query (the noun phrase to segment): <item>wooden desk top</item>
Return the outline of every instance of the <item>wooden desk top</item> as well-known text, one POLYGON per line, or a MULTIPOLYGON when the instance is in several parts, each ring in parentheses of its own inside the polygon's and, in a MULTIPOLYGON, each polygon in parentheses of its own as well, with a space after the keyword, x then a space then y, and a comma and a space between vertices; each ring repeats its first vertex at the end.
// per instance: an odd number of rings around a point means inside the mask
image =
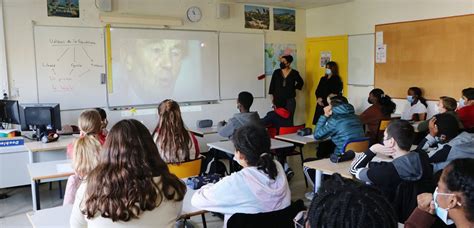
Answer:
POLYGON ((74 174, 74 172, 71 166, 71 169, 69 170, 58 169, 58 165, 60 166, 67 167, 68 164, 72 164, 70 160, 58 160, 60 161, 43 162, 27 164, 28 171, 31 179, 34 180, 40 180, 56 178, 65 178, 70 176, 74 174))
POLYGON ((318 142, 314 137, 312 134, 307 136, 300 136, 296 134, 298 133, 291 133, 293 134, 277 135, 276 134, 275 138, 281 140, 298 144, 306 145, 307 144, 316 143, 318 142))
POLYGON ((48 143, 44 143, 40 141, 25 141, 25 146, 32 152, 40 152, 58 150, 65 150, 69 144, 73 143, 76 138, 75 136, 60 136, 60 138, 55 142, 48 143))
MULTIPOLYGON (((229 154, 234 154, 235 152, 235 148, 232 142, 233 141, 223 141, 219 142, 215 142, 206 144, 211 148, 214 148, 220 150, 229 154)), ((293 147, 293 144, 286 142, 274 139, 271 139, 271 148, 269 149, 279 149, 284 148, 293 147)))
MULTIPOLYGON (((68 205, 64 206, 60 206, 26 213, 28 218, 30 222, 34 228, 47 228, 51 227, 60 228, 64 227, 65 228, 69 227, 69 222, 70 216, 72 212, 72 205, 68 205)), ((180 218, 188 218, 192 216, 198 215, 208 212, 206 211, 197 209, 191 205, 191 198, 196 191, 188 187, 183 203, 182 216, 181 214, 180 218)))
POLYGON ((323 172, 324 174, 328 174, 330 175, 334 173, 338 173, 342 176, 348 178, 352 178, 352 176, 349 171, 351 165, 351 161, 347 161, 338 163, 332 163, 329 158, 325 158, 327 159, 323 159, 304 163, 304 166, 313 169, 319 170, 323 172))

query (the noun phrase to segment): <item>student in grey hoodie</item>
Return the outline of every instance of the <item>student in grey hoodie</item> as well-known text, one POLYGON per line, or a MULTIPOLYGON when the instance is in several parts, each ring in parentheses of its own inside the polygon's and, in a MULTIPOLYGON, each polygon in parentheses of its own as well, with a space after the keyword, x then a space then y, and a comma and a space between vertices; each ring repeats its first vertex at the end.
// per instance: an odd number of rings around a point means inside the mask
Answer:
POLYGON ((417 148, 418 151, 428 153, 430 162, 433 166, 433 170, 435 173, 443 169, 453 160, 461 158, 474 158, 474 133, 463 132, 459 133, 459 129, 457 119, 451 115, 446 113, 442 113, 434 116, 429 122, 429 133, 420 143, 417 148))
POLYGON ((350 171, 358 179, 371 184, 381 189, 390 201, 394 199, 396 188, 404 181, 418 182, 428 186, 432 184, 432 169, 429 163, 427 153, 409 152, 414 139, 414 129, 407 120, 393 120, 384 132, 383 144, 376 144, 370 147, 370 149, 361 155, 358 156, 353 160, 350 171), (390 162, 370 162, 378 153, 388 156, 395 158, 390 162))
POLYGON ((234 131, 243 126, 249 124, 253 124, 260 125, 260 118, 257 112, 250 112, 250 108, 252 104, 254 99, 252 94, 246 91, 244 91, 239 93, 237 101, 237 108, 239 111, 239 113, 234 114, 234 116, 227 121, 229 122, 222 121, 218 123, 219 128, 218 133, 223 137, 229 138, 233 135, 234 131))

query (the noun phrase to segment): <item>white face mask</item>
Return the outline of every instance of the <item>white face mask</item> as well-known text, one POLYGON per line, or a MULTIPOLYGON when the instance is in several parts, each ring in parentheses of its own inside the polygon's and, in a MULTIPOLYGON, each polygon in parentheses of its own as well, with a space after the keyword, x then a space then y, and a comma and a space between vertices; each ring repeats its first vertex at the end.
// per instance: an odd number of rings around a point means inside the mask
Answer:
POLYGON ((331 69, 327 68, 326 67, 326 72, 325 70, 326 75, 330 75, 332 73, 331 69))
POLYGON ((413 103, 413 96, 407 96, 407 100, 410 104, 413 103))
POLYGON ((237 155, 238 154, 234 154, 233 159, 234 161, 238 163, 238 164, 242 166, 241 162, 237 155))
POLYGON ((448 219, 448 212, 449 208, 447 209, 441 208, 437 202, 437 199, 438 195, 444 195, 446 196, 453 195, 455 194, 442 193, 438 193, 438 188, 436 188, 433 194, 433 198, 435 207, 435 212, 436 214, 445 224, 450 225, 454 224, 454 222, 452 219, 448 219))
POLYGON ((462 98, 460 98, 459 103, 459 107, 461 108, 465 106, 465 100, 462 98))

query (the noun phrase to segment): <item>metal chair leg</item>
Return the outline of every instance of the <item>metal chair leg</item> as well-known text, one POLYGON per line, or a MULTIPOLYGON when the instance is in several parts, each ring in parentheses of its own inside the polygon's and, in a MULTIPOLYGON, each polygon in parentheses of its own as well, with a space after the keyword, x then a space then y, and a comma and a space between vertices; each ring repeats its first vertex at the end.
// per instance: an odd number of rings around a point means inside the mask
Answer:
MULTIPOLYGON (((304 168, 304 161, 303 150, 303 146, 299 146, 300 150, 300 155, 302 168, 304 168)), ((303 174, 303 175, 305 182, 306 188, 308 188, 309 184, 308 186, 308 181, 306 177, 307 176, 303 174)))
POLYGON ((206 217, 205 219, 205 214, 203 214, 205 213, 201 214, 203 226, 205 228, 207 228, 206 217))
POLYGON ((59 193, 60 199, 63 199, 63 194, 61 181, 58 181, 59 187, 59 193))

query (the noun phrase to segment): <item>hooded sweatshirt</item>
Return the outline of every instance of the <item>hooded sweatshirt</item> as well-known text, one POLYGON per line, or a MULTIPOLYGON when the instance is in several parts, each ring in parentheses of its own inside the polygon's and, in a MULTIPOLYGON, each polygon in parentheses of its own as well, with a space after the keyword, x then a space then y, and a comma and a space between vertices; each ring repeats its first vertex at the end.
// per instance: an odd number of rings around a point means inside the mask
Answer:
POLYGON ((390 162, 370 162, 377 155, 369 150, 363 154, 356 157, 353 161, 351 165, 350 173, 356 176, 356 178, 363 181, 374 185, 381 189, 387 197, 391 200, 394 198, 395 192, 399 184, 403 181, 420 181, 424 183, 431 183, 432 177, 432 169, 428 161, 428 157, 425 153, 411 152, 405 155, 399 157, 390 162))
POLYGON ((433 172, 435 173, 442 169, 446 166, 453 160, 463 158, 474 158, 474 133, 462 132, 457 136, 453 139, 446 143, 442 144, 438 144, 436 138, 435 138, 429 134, 422 141, 418 146, 417 150, 421 152, 428 152, 429 157, 429 161, 433 166, 433 172), (429 148, 436 148, 430 151, 429 148))
POLYGON ((264 118, 260 120, 264 126, 268 126, 273 127, 278 129, 281 127, 286 127, 293 126, 292 118, 290 118, 291 114, 287 109, 281 107, 277 108, 276 108, 272 111, 268 112, 264 118))
POLYGON ((329 118, 323 115, 319 118, 314 136, 315 140, 320 140, 325 139, 330 137, 333 142, 336 146, 334 153, 337 154, 342 154, 344 145, 348 140, 364 137, 364 131, 361 123, 358 117, 355 115, 353 106, 349 104, 341 104, 336 106, 332 107, 332 114, 329 118))
POLYGON ((233 117, 229 119, 226 125, 218 129, 218 133, 223 137, 230 138, 233 134, 235 130, 245 125, 250 124, 259 124, 260 126, 260 118, 257 112, 245 112, 243 113, 235 113, 233 117))
POLYGON ((256 167, 247 167, 224 178, 215 184, 209 184, 204 186, 193 195, 191 202, 194 207, 205 210, 222 213, 225 215, 225 219, 224 224, 227 224, 228 219, 235 213, 243 213, 252 214, 268 212, 284 209, 291 204, 291 194, 284 170, 278 161, 274 161, 277 167, 278 174, 275 180, 270 179, 268 175, 256 167))

